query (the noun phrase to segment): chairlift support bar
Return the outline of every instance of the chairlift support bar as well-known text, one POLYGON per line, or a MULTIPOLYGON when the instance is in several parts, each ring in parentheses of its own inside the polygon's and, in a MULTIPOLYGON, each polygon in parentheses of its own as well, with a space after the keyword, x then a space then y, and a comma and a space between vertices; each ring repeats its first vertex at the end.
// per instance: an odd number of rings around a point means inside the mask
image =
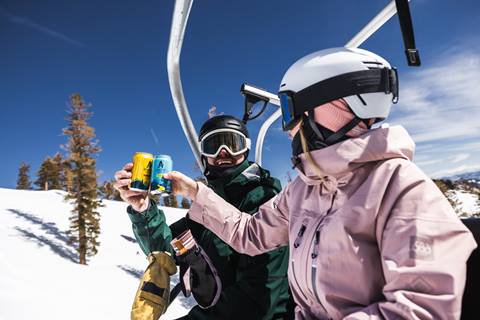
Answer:
POLYGON ((247 84, 243 84, 241 90, 242 94, 246 93, 262 98, 262 100, 266 101, 277 106, 280 106, 280 101, 277 95, 251 85, 247 84))
POLYGON ((176 0, 174 8, 167 57, 167 67, 169 83, 173 101, 178 118, 200 169, 203 174, 204 168, 201 159, 197 133, 191 119, 185 99, 181 80, 180 67, 180 56, 186 28, 193 1, 194 0, 176 0))
POLYGON ((351 48, 356 48, 360 46, 364 42, 394 15, 397 11, 395 0, 393 0, 383 9, 363 28, 349 41, 347 43, 344 47, 351 48))

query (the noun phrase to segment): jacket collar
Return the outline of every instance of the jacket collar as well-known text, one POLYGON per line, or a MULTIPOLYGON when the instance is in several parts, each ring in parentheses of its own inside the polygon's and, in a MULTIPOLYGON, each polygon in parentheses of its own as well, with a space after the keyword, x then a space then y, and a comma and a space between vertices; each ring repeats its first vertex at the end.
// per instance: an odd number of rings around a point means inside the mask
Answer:
POLYGON ((412 161, 415 144, 405 129, 401 126, 394 126, 390 127, 383 127, 371 130, 358 137, 349 139, 325 148, 313 151, 310 153, 321 171, 322 177, 313 164, 308 161, 305 154, 298 155, 299 164, 296 168, 300 178, 306 183, 310 185, 317 185, 322 184, 329 189, 333 188, 336 189, 339 183, 343 184, 347 182, 355 170, 367 163, 394 158, 403 158, 412 161))
POLYGON ((249 161, 246 159, 235 168, 226 172, 228 172, 228 174, 226 173, 220 177, 215 179, 206 179, 208 180, 208 184, 214 188, 221 185, 222 186, 228 185, 238 179, 242 172, 246 170, 250 165, 249 161))

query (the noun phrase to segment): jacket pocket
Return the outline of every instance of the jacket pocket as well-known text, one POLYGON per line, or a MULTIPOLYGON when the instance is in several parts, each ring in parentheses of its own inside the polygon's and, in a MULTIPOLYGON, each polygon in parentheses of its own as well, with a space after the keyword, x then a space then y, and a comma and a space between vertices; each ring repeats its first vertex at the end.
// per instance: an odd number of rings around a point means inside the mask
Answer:
POLYGON ((311 267, 311 283, 313 291, 318 303, 321 303, 318 292, 317 283, 317 269, 318 271, 317 265, 318 249, 320 237, 320 225, 315 232, 313 244, 313 247, 311 255, 312 260, 311 267))
MULTIPOLYGON (((304 234, 307 229, 308 223, 310 219, 308 218, 304 218, 301 225, 298 231, 296 237, 294 241, 292 250, 291 255, 291 260, 290 264, 291 268, 291 272, 294 284, 296 286, 296 290, 302 297, 304 301, 309 301, 303 290, 298 280, 298 276, 301 276, 302 271, 299 272, 298 267, 304 265, 300 262, 302 262, 302 257, 301 255, 304 248, 300 246, 303 240, 304 234), (296 265, 296 261, 301 263, 296 265)), ((304 276, 305 278, 305 273, 304 276)))

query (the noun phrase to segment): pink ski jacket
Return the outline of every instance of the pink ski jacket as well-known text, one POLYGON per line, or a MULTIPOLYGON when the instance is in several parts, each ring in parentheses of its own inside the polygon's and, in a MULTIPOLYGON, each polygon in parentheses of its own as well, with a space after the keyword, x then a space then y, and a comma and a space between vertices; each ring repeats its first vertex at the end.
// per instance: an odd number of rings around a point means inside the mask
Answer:
POLYGON ((466 261, 476 245, 472 235, 457 217, 450 205, 432 181, 412 161, 414 142, 402 126, 371 130, 365 134, 311 153, 327 180, 321 180, 312 166, 302 154, 297 177, 279 195, 260 207, 259 212, 252 216, 240 212, 202 184, 189 212, 190 218, 205 225, 236 250, 251 255, 256 255, 289 243, 290 253, 288 278, 296 304, 296 319, 456 319, 460 317, 461 303, 466 277, 466 261))

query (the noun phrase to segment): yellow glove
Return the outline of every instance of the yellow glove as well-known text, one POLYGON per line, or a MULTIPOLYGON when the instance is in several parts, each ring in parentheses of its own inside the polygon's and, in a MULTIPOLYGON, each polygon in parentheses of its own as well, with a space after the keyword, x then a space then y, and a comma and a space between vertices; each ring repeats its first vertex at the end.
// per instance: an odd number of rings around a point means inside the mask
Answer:
POLYGON ((143 275, 138 289, 135 298, 132 308, 131 315, 131 320, 158 320, 161 315, 166 311, 169 302, 170 286, 170 276, 175 274, 177 272, 177 268, 171 256, 165 252, 153 252, 148 256, 149 264, 143 275))

